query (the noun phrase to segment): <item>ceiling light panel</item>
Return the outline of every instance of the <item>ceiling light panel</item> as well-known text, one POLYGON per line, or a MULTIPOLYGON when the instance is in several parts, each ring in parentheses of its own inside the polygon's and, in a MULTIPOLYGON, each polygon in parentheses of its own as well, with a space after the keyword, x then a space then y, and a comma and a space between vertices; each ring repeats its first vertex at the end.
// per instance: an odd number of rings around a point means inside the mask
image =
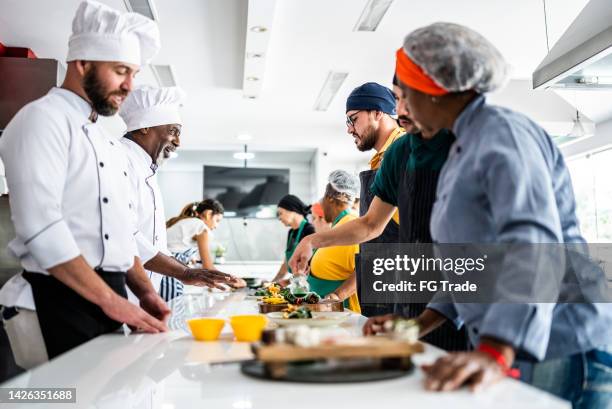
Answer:
POLYGON ((368 31, 372 32, 376 30, 393 2, 393 0, 368 0, 354 28, 354 31, 368 31))
POLYGON ((149 65, 160 87, 172 87, 177 85, 176 77, 175 77, 173 69, 170 65, 149 65))
POLYGON ((348 76, 348 72, 330 71, 320 91, 315 104, 314 109, 317 111, 326 111, 341 87, 348 76))

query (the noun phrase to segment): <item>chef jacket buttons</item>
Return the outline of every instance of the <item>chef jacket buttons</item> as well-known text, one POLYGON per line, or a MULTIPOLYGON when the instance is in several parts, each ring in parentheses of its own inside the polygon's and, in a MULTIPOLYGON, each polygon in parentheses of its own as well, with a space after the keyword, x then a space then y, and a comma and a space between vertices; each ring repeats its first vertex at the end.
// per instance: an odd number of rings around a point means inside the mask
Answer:
POLYGON ((456 151, 457 153, 461 153, 462 149, 461 146, 457 146, 456 151))
POLYGON ((104 203, 108 203, 109 202, 108 198, 104 197, 102 200, 104 203))
POLYGON ((109 239, 109 235, 107 234, 105 234, 104 237, 107 241, 109 239))
POLYGON ((123 172, 124 176, 126 176, 127 178, 128 175, 126 171, 123 172))
POLYGON ((114 142, 112 141, 110 141, 110 144, 114 146, 114 142))
POLYGON ((102 162, 100 162, 99 165, 100 167, 104 167, 104 163, 102 162))

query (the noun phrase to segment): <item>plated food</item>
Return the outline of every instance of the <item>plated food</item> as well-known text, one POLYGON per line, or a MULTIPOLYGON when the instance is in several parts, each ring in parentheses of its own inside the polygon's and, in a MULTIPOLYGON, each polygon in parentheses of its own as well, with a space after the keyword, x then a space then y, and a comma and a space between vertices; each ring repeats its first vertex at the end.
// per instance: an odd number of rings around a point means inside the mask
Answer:
POLYGON ((350 312, 316 312, 305 306, 298 307, 296 306, 290 305, 282 311, 268 313, 267 316, 271 321, 281 326, 297 326, 304 325, 312 327, 316 327, 333 326, 341 324, 350 317, 350 312))

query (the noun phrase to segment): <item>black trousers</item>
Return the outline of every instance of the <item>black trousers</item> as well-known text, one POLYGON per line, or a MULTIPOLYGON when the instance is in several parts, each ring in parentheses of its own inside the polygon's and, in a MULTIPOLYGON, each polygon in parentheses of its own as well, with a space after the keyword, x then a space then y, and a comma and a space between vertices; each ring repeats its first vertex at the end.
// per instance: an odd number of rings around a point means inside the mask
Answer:
MULTIPOLYGON (((36 273, 24 272, 23 277, 31 284, 37 314, 49 358, 49 360, 80 345, 100 335, 113 332, 119 329, 122 323, 113 320, 104 314, 101 308, 82 297, 77 293, 54 277, 36 273)), ((126 274, 121 272, 110 272, 98 271, 99 276, 120 296, 127 298, 126 287, 126 274)))

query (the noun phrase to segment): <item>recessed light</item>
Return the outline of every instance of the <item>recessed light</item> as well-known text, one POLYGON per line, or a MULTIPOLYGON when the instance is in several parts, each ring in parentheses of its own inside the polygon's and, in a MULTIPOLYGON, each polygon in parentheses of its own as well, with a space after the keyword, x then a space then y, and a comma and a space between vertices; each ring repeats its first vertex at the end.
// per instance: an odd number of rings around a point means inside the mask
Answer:
POLYGON ((255 156, 255 154, 250 152, 237 152, 233 154, 233 156, 235 159, 244 160, 253 159, 255 156))
POLYGON ((254 82, 259 81, 259 78, 254 76, 250 76, 246 77, 246 80, 249 81, 254 82))
POLYGON ((248 134, 239 134, 237 137, 237 139, 243 141, 247 141, 252 139, 252 136, 248 134))
POLYGON ((252 59, 257 59, 265 57, 263 53, 255 52, 249 52, 246 54, 247 58, 252 59))
POLYGON ((254 26, 249 29, 253 32, 258 33, 262 33, 267 31, 267 28, 262 26, 254 26))

